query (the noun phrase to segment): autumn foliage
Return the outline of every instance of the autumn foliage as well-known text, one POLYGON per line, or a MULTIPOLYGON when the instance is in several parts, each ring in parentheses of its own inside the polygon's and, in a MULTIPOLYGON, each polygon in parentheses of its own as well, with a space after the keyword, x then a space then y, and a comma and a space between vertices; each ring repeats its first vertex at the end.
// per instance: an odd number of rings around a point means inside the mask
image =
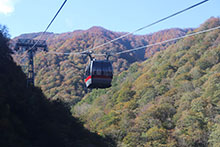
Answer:
MULTIPOLYGON (((88 94, 76 105, 72 109, 72 113, 84 121, 86 127, 93 131, 98 132, 104 136, 110 136, 117 141, 118 146, 130 146, 134 147, 138 146, 155 147, 172 147, 176 146, 187 147, 202 147, 211 146, 216 147, 220 146, 220 112, 219 114, 220 106, 220 29, 210 32, 183 39, 179 41, 175 44, 171 45, 163 51, 157 53, 152 57, 142 63, 134 63, 126 70, 114 77, 113 84, 111 88, 104 90, 94 90, 88 94)), ((220 18, 211 18, 199 27, 196 31, 218 26, 220 25, 220 18)))

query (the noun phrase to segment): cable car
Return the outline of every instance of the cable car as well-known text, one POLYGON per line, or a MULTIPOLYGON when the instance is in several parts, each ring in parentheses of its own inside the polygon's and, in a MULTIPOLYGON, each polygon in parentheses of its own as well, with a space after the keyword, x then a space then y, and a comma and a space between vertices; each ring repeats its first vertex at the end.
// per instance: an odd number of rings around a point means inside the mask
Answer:
POLYGON ((106 60, 97 60, 92 58, 90 54, 88 54, 90 58, 90 62, 86 68, 85 73, 86 77, 84 81, 85 81, 87 89, 88 88, 107 88, 111 87, 111 83, 113 76, 113 70, 111 62, 108 59, 108 55, 106 60))

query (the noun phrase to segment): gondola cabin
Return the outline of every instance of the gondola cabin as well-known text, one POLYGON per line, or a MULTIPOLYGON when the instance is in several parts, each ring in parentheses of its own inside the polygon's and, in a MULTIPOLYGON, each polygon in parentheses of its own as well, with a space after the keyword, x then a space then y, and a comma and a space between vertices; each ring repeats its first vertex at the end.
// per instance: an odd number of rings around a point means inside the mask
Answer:
POLYGON ((111 62, 107 60, 98 60, 92 59, 89 64, 86 68, 86 76, 85 81, 87 89, 88 88, 107 88, 111 87, 111 83, 113 76, 113 70, 111 62))

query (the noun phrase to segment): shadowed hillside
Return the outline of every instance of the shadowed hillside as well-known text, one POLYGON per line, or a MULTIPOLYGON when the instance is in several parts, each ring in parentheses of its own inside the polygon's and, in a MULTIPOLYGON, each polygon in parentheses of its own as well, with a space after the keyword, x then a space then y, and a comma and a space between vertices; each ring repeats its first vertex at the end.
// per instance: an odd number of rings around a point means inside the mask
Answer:
POLYGON ((82 124, 80 124, 78 120, 72 117, 69 111, 62 102, 58 101, 50 101, 43 95, 41 90, 35 87, 31 87, 27 88, 27 83, 25 74, 22 72, 21 67, 17 66, 12 59, 10 49, 8 48, 7 29, 4 27, 0 26, 0 147, 50 147, 54 146, 59 147, 93 147, 100 146, 100 147, 113 145, 112 141, 101 137, 94 133, 89 132, 88 130, 84 129, 82 124))

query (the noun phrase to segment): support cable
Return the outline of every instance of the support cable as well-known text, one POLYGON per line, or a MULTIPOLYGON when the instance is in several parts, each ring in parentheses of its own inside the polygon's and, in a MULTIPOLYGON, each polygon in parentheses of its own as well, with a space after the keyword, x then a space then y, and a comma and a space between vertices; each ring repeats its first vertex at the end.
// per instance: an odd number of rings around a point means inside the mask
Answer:
POLYGON ((193 36, 198 35, 202 33, 204 33, 212 31, 219 29, 220 29, 220 26, 216 27, 210 29, 204 30, 190 34, 185 35, 180 37, 175 37, 177 38, 170 39, 163 41, 152 44, 139 47, 123 51, 115 53, 117 55, 130 52, 135 51, 146 48, 154 46, 159 45, 170 42, 179 40, 184 38, 193 36))
POLYGON ((41 33, 39 38, 35 43, 28 51, 33 49, 41 39, 42 37, 47 31, 55 19, 62 9, 67 1, 68 0, 65 0, 55 15, 46 28, 44 32, 41 33))
POLYGON ((140 28, 132 32, 127 33, 121 36, 107 42, 100 45, 94 47, 90 49, 85 50, 85 51, 80 52, 78 53, 83 53, 91 51, 104 46, 116 41, 123 38, 127 36, 135 33, 142 30, 154 25, 161 22, 166 20, 177 15, 189 10, 202 4, 208 1, 209 0, 204 0, 200 2, 189 7, 177 12, 166 17, 158 20, 150 24, 140 28))
MULTIPOLYGON (((170 39, 164 41, 158 42, 151 44, 135 48, 119 52, 115 53, 110 54, 112 55, 119 55, 121 54, 130 52, 146 48, 154 46, 159 45, 170 42, 179 40, 184 38, 193 36, 208 32, 213 31, 219 29, 220 29, 220 26, 218 26, 216 27, 200 31, 190 34, 189 34, 182 36, 170 39)), ((51 54, 64 55, 82 55, 82 53, 73 53, 75 52, 69 53, 53 52, 49 51, 48 53, 47 51, 47 54, 51 54)), ((107 54, 94 54, 92 55, 99 56, 103 56, 107 54)))

